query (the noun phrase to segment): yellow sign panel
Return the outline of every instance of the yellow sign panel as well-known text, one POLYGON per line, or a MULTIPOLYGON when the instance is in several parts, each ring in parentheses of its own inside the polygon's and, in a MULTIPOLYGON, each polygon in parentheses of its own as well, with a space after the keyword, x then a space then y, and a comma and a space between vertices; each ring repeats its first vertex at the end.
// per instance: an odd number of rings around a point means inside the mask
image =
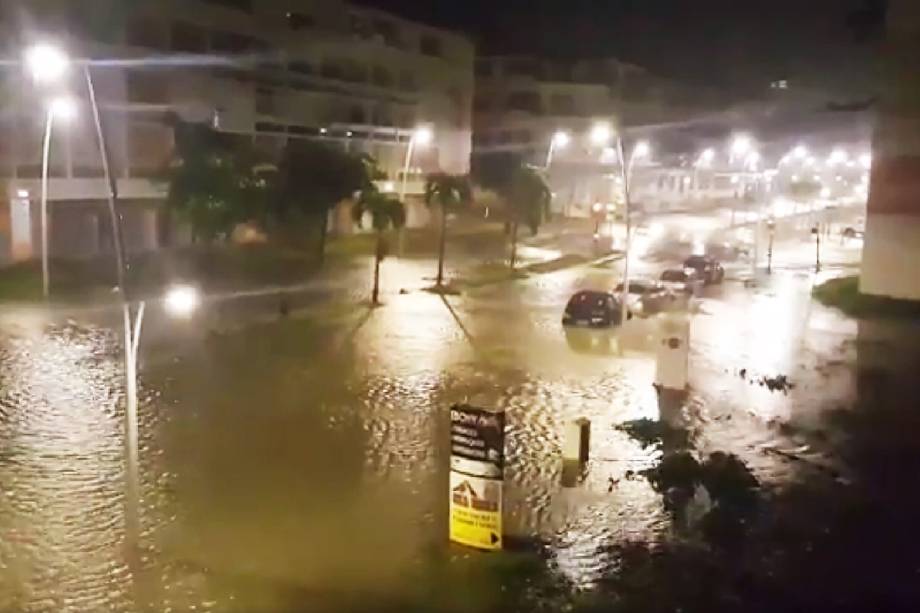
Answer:
POLYGON ((451 470, 450 475, 450 539, 458 544, 489 550, 498 550, 502 548, 502 481, 473 476, 451 470))

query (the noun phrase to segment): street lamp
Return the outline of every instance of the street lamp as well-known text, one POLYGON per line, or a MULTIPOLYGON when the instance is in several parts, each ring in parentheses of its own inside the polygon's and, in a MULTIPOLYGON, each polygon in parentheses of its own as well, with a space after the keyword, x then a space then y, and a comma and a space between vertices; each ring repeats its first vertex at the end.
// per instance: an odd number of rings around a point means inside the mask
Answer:
POLYGON ((709 167, 712 163, 714 159, 715 155, 715 150, 712 148, 707 148, 701 152, 697 160, 696 165, 698 167, 709 167))
POLYGON ((626 230, 623 280, 623 291, 621 297, 621 325, 624 325, 628 318, 627 307, 629 292, 629 265, 631 246, 631 218, 630 193, 632 170, 634 164, 637 159, 649 156, 651 152, 651 147, 647 141, 638 141, 634 146, 627 160, 625 153, 623 140, 621 136, 617 135, 617 149, 619 153, 624 197, 624 214, 626 230))
POLYGON ((563 149, 569 145, 570 137, 568 133, 560 130, 554 133, 551 138, 546 158, 545 169, 549 169, 553 159, 553 155, 556 149, 563 149))
POLYGON ((43 143, 42 162, 41 193, 40 215, 41 219, 41 241, 42 265, 43 297, 47 300, 49 296, 50 283, 49 254, 48 188, 48 172, 52 129, 55 118, 67 121, 72 120, 76 113, 76 106, 74 100, 68 97, 61 96, 52 100, 47 109, 43 143))
POLYGON ((818 273, 821 271, 820 248, 820 228, 818 224, 812 227, 811 232, 815 237, 816 241, 816 259, 815 272, 818 273))
POLYGON ((792 154, 793 157, 800 160, 805 159, 808 155, 808 150, 803 144, 799 144, 793 149, 792 154))
POLYGON ((64 51, 53 45, 45 43, 41 43, 28 48, 24 56, 25 64, 33 79, 39 83, 52 83, 61 79, 69 69, 70 59, 64 51))
POLYGON ((606 122, 597 122, 592 128, 590 134, 590 139, 593 144, 598 146, 607 144, 610 140, 613 134, 610 124, 606 122))
POLYGON ((424 147, 431 143, 433 139, 433 130, 428 126, 418 126, 413 131, 407 147, 400 192, 400 201, 404 202, 407 184, 407 177, 409 170, 412 157, 416 147, 424 147))
POLYGON ((733 162, 736 157, 740 157, 746 155, 751 149, 753 145, 750 136, 743 134, 739 134, 734 137, 730 147, 731 161, 733 162))
MULTIPOLYGON (((125 259, 120 220, 117 209, 117 186, 112 172, 93 79, 89 63, 82 62, 82 71, 87 90, 96 139, 107 189, 106 197, 111 226, 116 265, 117 287, 122 300, 125 346, 126 402, 126 537, 130 549, 135 549, 139 535, 138 443, 137 426, 136 354, 144 308, 143 302, 138 306, 136 314, 133 314, 126 284, 125 259)), ((27 49, 24 55, 24 63, 36 82, 47 83, 63 77, 71 63, 66 53, 53 45, 40 44, 27 49)), ((59 103, 51 107, 59 113, 66 113, 67 103, 59 103)))
POLYGON ((768 220, 767 224, 769 235, 768 251, 767 254, 768 258, 767 275, 772 274, 772 263, 773 251, 775 228, 775 221, 772 217, 768 220))

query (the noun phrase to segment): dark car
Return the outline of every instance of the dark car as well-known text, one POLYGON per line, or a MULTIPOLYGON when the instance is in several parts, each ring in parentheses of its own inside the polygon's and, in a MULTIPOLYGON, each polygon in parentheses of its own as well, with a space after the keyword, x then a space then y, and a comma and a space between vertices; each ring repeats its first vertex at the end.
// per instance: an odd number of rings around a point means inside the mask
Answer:
POLYGON ((616 296, 609 292, 587 290, 578 292, 571 297, 565 309, 561 323, 566 326, 606 327, 619 325, 621 321, 621 312, 620 303, 616 296))
POLYGON ((684 267, 696 270, 700 277, 706 285, 721 283, 724 279, 724 270, 720 263, 714 259, 707 256, 696 255, 688 258, 684 261, 684 267))
MULTIPOLYGON (((674 304, 675 296, 668 287, 656 280, 636 279, 629 282, 629 296, 627 302, 630 311, 639 312, 643 314, 653 314, 666 310, 674 304)), ((617 285, 615 293, 618 297, 622 296, 623 283, 617 285)))

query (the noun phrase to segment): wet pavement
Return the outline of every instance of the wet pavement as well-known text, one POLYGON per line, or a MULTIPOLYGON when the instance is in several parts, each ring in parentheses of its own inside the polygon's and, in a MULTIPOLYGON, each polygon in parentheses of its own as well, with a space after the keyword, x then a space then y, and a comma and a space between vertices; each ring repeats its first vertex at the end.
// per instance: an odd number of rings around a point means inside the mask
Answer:
POLYGON ((152 312, 141 372, 141 452, 144 512, 141 568, 128 569, 123 541, 122 384, 117 333, 103 325, 50 322, 20 314, 5 315, 0 355, 0 611, 160 610, 330 610, 407 597, 429 552, 446 548, 447 466, 447 407, 459 401, 508 411, 505 528, 511 542, 544 542, 550 564, 575 588, 591 591, 620 564, 614 545, 627 542, 658 543, 675 538, 675 525, 653 484, 638 474, 656 466, 668 449, 644 445, 621 427, 643 418, 689 431, 700 456, 719 450, 739 457, 766 491, 805 479, 847 479, 847 468, 820 443, 796 435, 800 428, 818 428, 825 413, 851 404, 861 391, 858 364, 870 359, 873 373, 885 368, 877 353, 916 346, 917 326, 895 324, 872 332, 809 299, 814 275, 794 270, 780 271, 754 289, 733 282, 709 289, 692 307, 691 394, 681 406, 663 402, 653 387, 658 319, 635 319, 622 331, 563 332, 559 319, 566 300, 577 289, 614 286, 620 264, 569 269, 444 297, 418 290, 434 269, 428 260, 390 260, 383 266, 384 307, 364 307, 370 279, 363 271, 297 294, 286 318, 272 310, 278 296, 226 299, 191 322, 169 323, 152 312), (563 487, 560 453, 564 424, 582 416, 591 420, 591 459, 577 487, 563 487), (763 379, 787 375, 792 389, 770 389, 763 379), (248 327, 231 326, 247 312, 248 327))

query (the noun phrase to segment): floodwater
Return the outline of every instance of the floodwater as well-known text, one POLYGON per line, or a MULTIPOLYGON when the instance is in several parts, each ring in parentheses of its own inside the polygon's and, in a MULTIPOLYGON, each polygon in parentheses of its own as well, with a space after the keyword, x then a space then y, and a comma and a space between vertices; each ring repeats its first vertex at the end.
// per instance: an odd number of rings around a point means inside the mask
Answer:
POLYGON ((732 283, 711 290, 696 304, 692 327, 692 393, 680 411, 663 413, 654 387, 655 320, 636 320, 620 335, 587 331, 582 339, 565 335, 558 320, 567 297, 576 289, 609 285, 610 270, 573 269, 445 297, 417 291, 423 265, 393 260, 384 267, 385 307, 374 309, 353 305, 366 290, 342 289, 276 323, 258 322, 248 329, 225 329, 235 317, 258 308, 223 305, 189 322, 168 325, 152 313, 141 372, 142 559, 133 568, 124 549, 122 374, 117 333, 102 324, 49 323, 38 316, 17 313, 4 319, 0 367, 0 611, 159 610, 315 610, 377 602, 411 592, 430 550, 446 548, 448 406, 461 401, 508 411, 505 528, 509 537, 544 542, 555 568, 577 587, 589 589, 615 566, 610 546, 625 541, 657 542, 673 535, 672 521, 649 482, 629 475, 656 465, 662 452, 642 446, 615 426, 636 419, 667 420, 693 431, 699 452, 722 450, 740 457, 767 488, 797 479, 809 462, 828 464, 834 460, 783 435, 778 423, 818 421, 822 411, 849 401, 856 395, 857 325, 809 301, 810 275, 778 274, 767 288, 751 290, 732 283), (582 416, 591 419, 591 461, 577 487, 563 487, 560 453, 564 423, 582 416), (768 390, 757 378, 787 374, 796 386, 785 393, 768 390))

